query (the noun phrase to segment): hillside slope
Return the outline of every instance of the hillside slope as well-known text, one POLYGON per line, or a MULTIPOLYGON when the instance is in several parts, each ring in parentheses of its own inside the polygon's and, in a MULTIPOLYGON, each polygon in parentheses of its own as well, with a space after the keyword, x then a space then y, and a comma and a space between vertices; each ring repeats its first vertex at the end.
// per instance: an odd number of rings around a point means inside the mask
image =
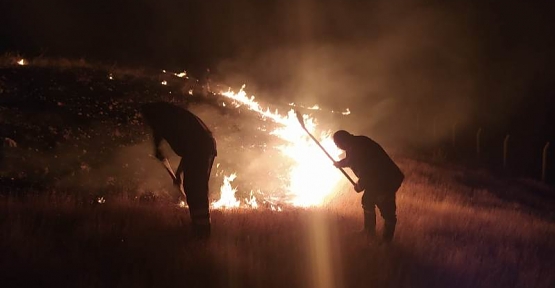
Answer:
MULTIPOLYGON (((190 221, 184 209, 164 200, 172 187, 162 168, 148 155, 151 151, 148 134, 137 115, 137 106, 147 101, 164 100, 188 105, 214 128, 223 156, 213 178, 212 197, 216 199, 224 170, 235 171, 262 153, 268 136, 249 123, 261 120, 245 110, 224 108, 218 94, 203 95, 195 79, 190 83, 174 75, 162 72, 147 76, 87 67, 11 66, 0 67, 0 136, 14 140, 18 147, 3 146, 0 176, 0 265, 0 280, 4 287, 40 286, 121 287, 174 287, 186 285, 193 287, 550 287, 555 281, 555 234, 553 190, 534 182, 515 179, 499 179, 485 172, 396 157, 407 177, 398 194, 398 228, 393 245, 369 245, 352 233, 361 226, 360 196, 344 181, 338 192, 320 207, 305 209, 288 207, 279 212, 264 207, 213 210, 214 236, 208 244, 192 241, 187 228, 190 221)), ((253 169, 237 185, 244 187, 264 187, 257 179, 273 179, 268 169, 253 169)))

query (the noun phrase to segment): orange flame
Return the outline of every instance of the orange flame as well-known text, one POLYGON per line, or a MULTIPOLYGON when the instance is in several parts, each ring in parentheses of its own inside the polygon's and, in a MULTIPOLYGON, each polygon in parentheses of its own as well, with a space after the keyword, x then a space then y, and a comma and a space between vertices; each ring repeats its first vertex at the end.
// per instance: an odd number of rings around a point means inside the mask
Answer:
MULTIPOLYGON (((264 119, 270 119, 281 127, 268 133, 282 139, 286 144, 276 147, 284 157, 292 161, 293 165, 287 171, 283 171, 288 183, 286 187, 282 187, 284 193, 287 197, 283 198, 281 203, 276 203, 275 199, 270 196, 261 200, 270 204, 271 209, 281 211, 280 205, 290 205, 304 207, 317 206, 322 205, 325 199, 336 191, 338 183, 342 179, 341 173, 334 167, 332 162, 308 136, 299 123, 293 108, 285 115, 280 115, 276 109, 273 113, 269 108, 264 108, 254 100, 254 96, 248 97, 244 90, 244 86, 236 93, 230 90, 220 93, 224 96, 232 100, 232 104, 236 107, 245 106, 250 110, 256 112, 264 119)), ((240 201, 234 198, 237 188, 232 188, 230 184, 237 175, 232 173, 233 178, 226 177, 222 186, 220 199, 212 204, 212 208, 230 208, 239 206, 240 201)), ((316 125, 314 120, 307 115, 303 115, 305 125, 310 132, 317 137, 322 145, 336 160, 341 152, 332 141, 329 130, 315 135, 316 125)), ((244 201, 245 206, 255 208, 259 207, 251 190, 250 198, 244 201)), ((312 109, 320 109, 316 104, 312 109)))

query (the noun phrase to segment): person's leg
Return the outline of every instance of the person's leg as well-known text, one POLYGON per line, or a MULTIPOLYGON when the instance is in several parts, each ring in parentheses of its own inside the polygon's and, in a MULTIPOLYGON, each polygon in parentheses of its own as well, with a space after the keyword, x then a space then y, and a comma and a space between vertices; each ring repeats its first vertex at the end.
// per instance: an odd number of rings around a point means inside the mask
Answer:
POLYGON ((396 209, 396 199, 395 194, 391 194, 393 195, 388 195, 383 197, 378 201, 377 206, 384 221, 383 240, 386 242, 391 242, 394 235, 397 222, 396 209))
POLYGON ((362 206, 364 214, 364 219, 363 217, 364 222, 363 231, 366 235, 371 236, 375 236, 376 221, 375 204, 376 206, 375 197, 369 192, 364 191, 362 198, 362 206))
POLYGON ((203 157, 194 157, 194 159, 188 159, 184 167, 184 177, 183 186, 187 197, 187 201, 193 226, 193 230, 196 235, 203 238, 210 236, 210 230, 211 226, 210 221, 210 216, 208 194, 208 183, 210 175, 210 172, 214 158, 213 156, 207 156, 203 157))

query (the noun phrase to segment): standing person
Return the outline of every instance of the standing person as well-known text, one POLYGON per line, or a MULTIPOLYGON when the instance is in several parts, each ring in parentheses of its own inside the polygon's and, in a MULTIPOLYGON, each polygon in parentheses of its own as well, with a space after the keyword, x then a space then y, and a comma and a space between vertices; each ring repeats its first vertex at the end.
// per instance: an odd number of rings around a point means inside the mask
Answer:
POLYGON ((360 192, 364 191, 362 198, 362 206, 364 213, 364 227, 363 232, 369 237, 375 237, 376 219, 375 206, 379 209, 385 223, 383 231, 383 240, 390 243, 393 238, 397 221, 396 212, 396 193, 404 179, 404 175, 399 168, 380 145, 371 139, 365 136, 355 136, 344 130, 339 130, 333 134, 333 139, 338 148, 345 150, 346 154, 345 158, 335 163, 335 167, 349 167, 359 179, 355 186, 355 191, 360 192))
POLYGON ((175 184, 182 185, 185 193, 195 236, 206 238, 210 236, 210 216, 208 195, 210 175, 214 159, 217 155, 216 142, 211 132, 200 118, 189 111, 178 106, 164 102, 145 103, 141 108, 143 117, 152 130, 155 150, 155 157, 161 161, 167 161, 161 150, 162 140, 165 140, 176 154, 182 157, 177 170, 175 184))

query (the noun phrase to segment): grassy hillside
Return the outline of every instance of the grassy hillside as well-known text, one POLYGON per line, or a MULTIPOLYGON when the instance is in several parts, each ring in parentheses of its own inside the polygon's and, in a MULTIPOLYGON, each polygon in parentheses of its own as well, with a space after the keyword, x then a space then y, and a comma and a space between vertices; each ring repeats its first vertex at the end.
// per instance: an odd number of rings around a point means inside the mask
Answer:
MULTIPOLYGON (((353 233, 363 224, 360 197, 346 184, 321 207, 306 209, 286 207, 280 212, 264 209, 213 210, 213 238, 206 243, 193 240, 188 229, 190 222, 186 209, 172 204, 169 197, 172 188, 163 170, 148 154, 151 150, 147 134, 135 112, 139 104, 154 99, 186 103, 200 115, 209 115, 210 126, 214 128, 223 152, 219 164, 230 169, 244 165, 264 147, 245 148, 239 145, 246 134, 259 140, 266 136, 249 130, 249 113, 222 108, 217 95, 204 95, 194 79, 187 81, 164 72, 140 72, 81 64, 18 66, 5 59, 0 74, 0 136, 16 141, 18 147, 3 147, 0 175, 0 282, 3 287, 385 287, 551 287, 555 281, 555 234, 553 189, 530 181, 498 179, 487 173, 396 157, 407 177, 398 194, 398 229, 392 245, 369 244, 353 233)), ((223 171, 215 167, 214 186, 220 185, 223 171)), ((245 185, 258 185, 245 176, 245 185)))

